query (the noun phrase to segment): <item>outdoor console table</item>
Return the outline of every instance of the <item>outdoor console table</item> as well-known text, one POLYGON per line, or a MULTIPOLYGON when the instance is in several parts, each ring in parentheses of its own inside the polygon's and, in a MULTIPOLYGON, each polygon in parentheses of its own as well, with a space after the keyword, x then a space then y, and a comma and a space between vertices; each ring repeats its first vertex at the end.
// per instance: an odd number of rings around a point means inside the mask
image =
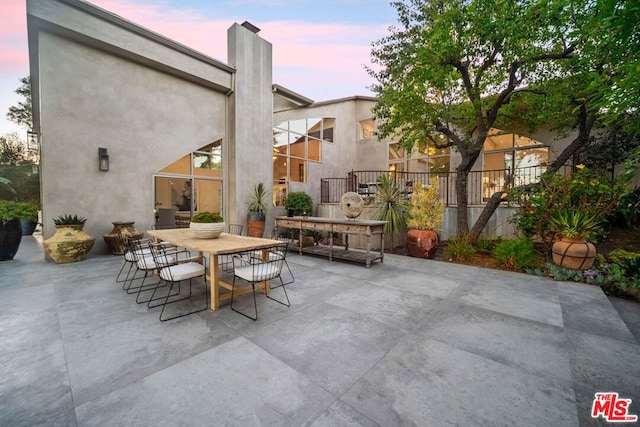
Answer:
MULTIPOLYGON (((211 256, 208 275, 211 291, 211 299, 210 306, 211 310, 219 309, 220 299, 231 299, 231 292, 221 293, 220 287, 231 290, 232 285, 220 279, 218 255, 225 255, 254 250, 263 250, 278 245, 282 245, 281 241, 222 233, 217 239, 202 239, 193 237, 189 229, 176 229, 147 230, 147 233, 159 241, 165 241, 189 249, 197 251, 201 254, 207 253, 211 256)), ((248 286, 247 288, 235 291, 237 295, 253 291, 248 286)), ((268 294, 269 286, 265 281, 262 286, 264 292, 268 294)))
POLYGON ((330 240, 329 246, 303 246, 302 237, 298 239, 297 249, 300 254, 307 253, 328 256, 330 260, 341 259, 366 263, 366 268, 370 267, 372 261, 379 260, 383 263, 384 249, 384 229, 385 221, 363 220, 356 220, 316 217, 307 217, 297 216, 291 217, 281 216, 275 218, 275 223, 278 228, 285 227, 299 230, 301 237, 303 229, 321 231, 332 233, 340 233, 344 234, 344 248, 334 248, 332 234, 330 240), (366 236, 367 242, 367 251, 349 250, 349 238, 350 234, 366 236), (379 252, 371 252, 371 238, 376 235, 380 236, 381 247, 379 252))

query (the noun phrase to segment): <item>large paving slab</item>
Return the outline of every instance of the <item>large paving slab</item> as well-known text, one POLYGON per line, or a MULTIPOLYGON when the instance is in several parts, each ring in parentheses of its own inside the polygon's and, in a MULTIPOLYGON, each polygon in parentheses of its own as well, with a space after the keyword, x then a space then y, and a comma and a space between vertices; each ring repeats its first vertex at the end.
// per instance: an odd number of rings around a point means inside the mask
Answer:
MULTIPOLYGON (((640 414, 640 348, 638 337, 640 304, 631 301, 609 301, 599 287, 561 282, 520 274, 386 254, 383 263, 376 262, 370 267, 290 253, 287 258, 296 280, 286 288, 292 303, 290 309, 257 294, 259 319, 256 323, 231 311, 226 301, 217 312, 207 311, 169 322, 158 322, 158 310, 135 303, 135 295, 127 295, 114 279, 122 264, 121 256, 93 256, 80 263, 57 265, 45 262, 41 246, 32 238, 25 238, 15 260, 0 263, 0 425, 17 426, 209 425, 360 426, 432 425, 497 426, 586 426, 607 424, 589 415, 595 392, 614 391, 631 400, 631 414, 640 414)), ((251 294, 238 298, 239 307, 252 307, 251 294)), ((274 289, 274 296, 283 297, 282 289, 274 289)))

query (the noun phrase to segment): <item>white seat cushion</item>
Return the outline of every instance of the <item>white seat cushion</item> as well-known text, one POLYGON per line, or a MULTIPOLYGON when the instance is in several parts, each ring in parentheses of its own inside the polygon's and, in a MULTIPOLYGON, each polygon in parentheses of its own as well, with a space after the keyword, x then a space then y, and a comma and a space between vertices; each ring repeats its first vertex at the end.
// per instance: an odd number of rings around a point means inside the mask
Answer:
MULTIPOLYGON (((138 268, 145 270, 150 270, 158 268, 152 256, 145 256, 143 257, 137 261, 137 264, 138 268)), ((176 261, 174 256, 167 256, 166 258, 166 262, 170 264, 175 263, 176 261)))
POLYGON ((145 249, 139 250, 138 249, 137 254, 135 254, 131 251, 126 252, 125 255, 125 259, 130 262, 134 262, 137 260, 136 255, 138 256, 142 255, 143 256, 148 256, 152 255, 150 249, 146 248, 145 249))
POLYGON ((259 282, 272 279, 278 276, 280 272, 277 264, 262 264, 258 266, 250 265, 237 268, 234 270, 234 274, 239 277, 250 282, 259 282))
POLYGON ((168 267, 162 268, 159 273, 159 276, 163 279, 169 281, 179 281, 196 277, 201 276, 205 274, 205 269, 204 265, 194 262, 189 262, 187 263, 179 264, 168 267))

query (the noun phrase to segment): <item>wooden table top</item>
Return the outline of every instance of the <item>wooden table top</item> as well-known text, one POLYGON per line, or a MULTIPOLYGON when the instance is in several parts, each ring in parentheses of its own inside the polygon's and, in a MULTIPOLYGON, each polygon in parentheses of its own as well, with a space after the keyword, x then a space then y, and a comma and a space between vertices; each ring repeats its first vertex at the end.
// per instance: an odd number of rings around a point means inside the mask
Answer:
POLYGON ((217 238, 213 239, 203 239, 194 237, 188 228, 179 228, 176 229, 147 230, 147 234, 159 240, 168 242, 183 247, 215 255, 231 254, 240 252, 267 248, 284 243, 276 240, 252 237, 223 233, 217 238))

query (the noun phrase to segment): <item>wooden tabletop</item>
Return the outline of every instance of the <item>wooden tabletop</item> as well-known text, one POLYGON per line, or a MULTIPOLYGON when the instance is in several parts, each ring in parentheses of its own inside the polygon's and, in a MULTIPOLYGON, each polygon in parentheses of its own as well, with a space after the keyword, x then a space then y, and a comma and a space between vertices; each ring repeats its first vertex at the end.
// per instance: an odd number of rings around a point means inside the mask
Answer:
POLYGON ((246 251, 268 248, 283 243, 277 240, 235 235, 234 234, 222 233, 218 238, 212 239, 208 239, 194 238, 189 228, 179 228, 176 229, 147 230, 147 234, 159 240, 168 242, 183 247, 215 255, 231 254, 246 251))

